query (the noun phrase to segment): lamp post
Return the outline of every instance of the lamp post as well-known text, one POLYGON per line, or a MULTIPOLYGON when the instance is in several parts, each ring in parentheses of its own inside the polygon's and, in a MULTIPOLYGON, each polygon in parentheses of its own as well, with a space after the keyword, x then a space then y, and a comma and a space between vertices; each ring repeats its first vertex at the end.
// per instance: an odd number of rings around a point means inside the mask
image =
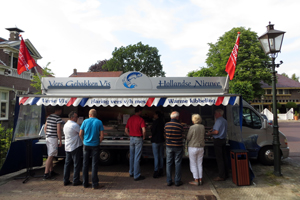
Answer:
POLYGON ((258 38, 261 44, 264 51, 266 55, 270 54, 272 62, 270 66, 272 67, 272 74, 273 106, 273 140, 274 162, 274 175, 279 176, 281 176, 280 155, 280 145, 278 127, 277 110, 276 89, 276 74, 275 67, 279 67, 279 65, 283 63, 280 60, 280 64, 275 64, 275 60, 278 54, 281 50, 282 43, 284 35, 285 32, 277 30, 274 29, 274 25, 269 22, 269 24, 267 27, 267 32, 258 38))
MULTIPOLYGON (((264 95, 261 95, 262 109, 262 113, 264 110, 264 95)), ((264 113, 263 112, 263 114, 264 114, 264 113)))

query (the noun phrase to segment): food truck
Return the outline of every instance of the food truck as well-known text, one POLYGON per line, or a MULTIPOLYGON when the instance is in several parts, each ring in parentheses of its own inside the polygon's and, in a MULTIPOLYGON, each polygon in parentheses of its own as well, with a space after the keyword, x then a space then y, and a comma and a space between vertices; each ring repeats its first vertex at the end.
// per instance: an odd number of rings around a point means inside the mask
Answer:
MULTIPOLYGON (((53 106, 63 106, 63 111, 61 117, 65 122, 70 111, 75 111, 79 114, 78 124, 88 117, 89 110, 93 108, 97 110, 98 118, 104 123, 104 139, 100 145, 100 162, 107 165, 112 164, 117 157, 127 161, 129 157, 129 137, 125 135, 125 126, 128 119, 134 112, 134 108, 138 106, 144 107, 142 115, 147 125, 146 137, 143 148, 143 157, 152 157, 152 148, 150 138, 151 134, 150 129, 155 111, 160 110, 164 115, 164 120, 169 122, 171 111, 178 111, 180 115, 180 122, 184 125, 185 135, 192 124, 191 115, 197 113, 201 115, 203 124, 207 130, 211 130, 215 122, 214 111, 219 108, 224 109, 224 117, 228 122, 227 145, 229 149, 247 149, 251 158, 259 159, 264 164, 271 165, 273 161, 272 133, 273 129, 250 104, 244 101, 240 95, 228 94, 228 84, 225 77, 148 77, 140 72, 127 72, 118 77, 101 77, 97 78, 85 77, 72 77, 64 78, 46 77, 42 78, 42 95, 20 95, 16 107, 16 123, 14 133, 14 138, 31 137, 38 137, 38 141, 34 145, 42 147, 43 155, 46 156, 45 136, 40 131, 45 121, 47 115, 51 114, 53 106)), ((287 139, 283 133, 279 131, 281 157, 286 159, 289 155, 289 150, 287 139)), ((205 157, 214 157, 213 143, 211 137, 206 137, 205 157)), ((64 147, 60 147, 58 157, 65 157, 64 147)))

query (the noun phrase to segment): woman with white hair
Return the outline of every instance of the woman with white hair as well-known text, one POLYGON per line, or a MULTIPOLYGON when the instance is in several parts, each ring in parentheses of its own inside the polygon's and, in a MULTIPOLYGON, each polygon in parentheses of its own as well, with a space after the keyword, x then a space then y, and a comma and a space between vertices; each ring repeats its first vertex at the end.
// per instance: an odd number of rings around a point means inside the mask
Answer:
POLYGON ((193 114, 192 117, 192 121, 194 125, 191 126, 188 132, 186 140, 187 140, 188 149, 190 164, 190 169, 193 175, 194 181, 189 182, 189 184, 196 185, 198 186, 203 184, 202 178, 203 170, 202 164, 203 160, 205 141, 204 137, 205 135, 205 129, 203 125, 201 124, 202 120, 201 116, 198 114, 193 114))

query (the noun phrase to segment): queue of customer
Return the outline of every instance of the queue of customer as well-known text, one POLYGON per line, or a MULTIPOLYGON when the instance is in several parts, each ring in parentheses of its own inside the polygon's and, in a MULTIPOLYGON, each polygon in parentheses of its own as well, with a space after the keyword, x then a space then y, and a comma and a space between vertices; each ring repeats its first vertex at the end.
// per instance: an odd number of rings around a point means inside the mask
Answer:
MULTIPOLYGON (((99 151, 100 145, 104 137, 102 121, 97 118, 97 113, 95 109, 89 110, 89 118, 83 121, 81 128, 76 122, 78 118, 78 114, 72 111, 69 115, 69 120, 64 126, 66 158, 64 169, 64 186, 71 184, 70 179, 71 160, 74 164, 73 186, 82 185, 86 188, 90 186, 88 173, 89 165, 89 158, 92 157, 92 188, 97 189, 103 187, 103 185, 99 185, 98 170, 99 151), (81 154, 83 148, 83 182, 79 178, 81 163, 81 154)), ((173 185, 180 186, 184 183, 181 180, 181 168, 183 153, 183 141, 185 137, 182 124, 179 121, 179 112, 173 111, 170 116, 171 120, 165 123, 161 112, 156 111, 154 115, 154 120, 151 129, 151 139, 154 158, 154 171, 153 178, 157 178, 163 176, 163 171, 164 143, 166 140, 166 164, 167 186, 173 185), (172 165, 175 164, 175 172, 174 183, 172 177, 172 165)), ((194 114, 191 118, 193 125, 189 129, 186 139, 190 163, 190 168, 194 180, 188 183, 196 186, 203 185, 203 169, 202 165, 204 152, 205 140, 205 128, 201 123, 203 118, 198 114, 194 114)), ((135 182, 146 178, 140 174, 140 163, 142 152, 143 142, 146 136, 146 125, 144 119, 140 116, 143 108, 135 107, 135 114, 128 119, 125 129, 125 133, 130 137, 130 151, 129 176, 134 178, 135 182)), ((206 135, 213 135, 215 152, 219 171, 219 176, 213 180, 217 181, 224 181, 228 176, 228 171, 225 156, 225 151, 227 132, 227 122, 223 117, 223 110, 217 109, 215 113, 216 122, 212 129, 206 135)), ((57 155, 57 138, 61 141, 60 125, 62 121, 60 117, 61 109, 56 109, 55 113, 48 117, 45 127, 47 140, 48 158, 46 166, 44 179, 53 179, 54 176, 52 168, 52 164, 53 156, 57 155), (55 142, 50 143, 48 138, 56 138, 55 142)))

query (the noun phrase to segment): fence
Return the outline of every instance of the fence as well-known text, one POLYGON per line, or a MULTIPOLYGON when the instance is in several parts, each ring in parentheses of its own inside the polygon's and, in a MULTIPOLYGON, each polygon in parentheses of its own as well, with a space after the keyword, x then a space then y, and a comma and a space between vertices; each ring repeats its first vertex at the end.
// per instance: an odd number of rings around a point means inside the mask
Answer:
MULTIPOLYGON (((277 114, 278 119, 281 120, 289 120, 294 119, 294 110, 292 107, 287 113, 283 114, 277 114)), ((273 113, 266 108, 265 108, 262 113, 263 114, 265 114, 269 120, 273 120, 273 113)))

